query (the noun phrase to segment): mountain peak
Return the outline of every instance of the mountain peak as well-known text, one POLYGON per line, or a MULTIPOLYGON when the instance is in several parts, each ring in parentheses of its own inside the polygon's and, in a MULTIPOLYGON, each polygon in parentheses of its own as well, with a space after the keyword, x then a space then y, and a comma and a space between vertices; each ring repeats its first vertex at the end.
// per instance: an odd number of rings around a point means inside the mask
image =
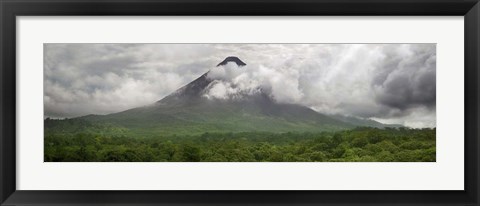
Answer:
POLYGON ((224 59, 226 60, 224 60, 217 65, 218 66, 216 67, 225 65, 229 62, 233 62, 237 64, 239 66, 244 66, 247 64, 245 63, 237 57, 235 56, 230 56, 226 58, 224 59))

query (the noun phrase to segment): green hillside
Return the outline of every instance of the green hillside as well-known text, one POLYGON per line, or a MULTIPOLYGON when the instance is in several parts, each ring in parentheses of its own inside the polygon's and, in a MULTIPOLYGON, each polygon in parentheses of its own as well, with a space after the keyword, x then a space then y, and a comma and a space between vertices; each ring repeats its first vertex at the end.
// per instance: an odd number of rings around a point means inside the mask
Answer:
POLYGON ((180 135, 191 134, 201 134, 207 132, 254 132, 258 131, 265 132, 312 132, 331 131, 355 127, 353 125, 339 121, 313 111, 307 108, 294 105, 285 105, 275 104, 269 105, 268 111, 264 109, 255 102, 244 101, 238 102, 206 101, 188 106, 168 106, 157 104, 133 109, 122 112, 109 115, 92 115, 79 118, 93 123, 116 125, 120 127, 126 128, 137 133, 145 133, 159 135, 167 135, 176 134, 180 135))

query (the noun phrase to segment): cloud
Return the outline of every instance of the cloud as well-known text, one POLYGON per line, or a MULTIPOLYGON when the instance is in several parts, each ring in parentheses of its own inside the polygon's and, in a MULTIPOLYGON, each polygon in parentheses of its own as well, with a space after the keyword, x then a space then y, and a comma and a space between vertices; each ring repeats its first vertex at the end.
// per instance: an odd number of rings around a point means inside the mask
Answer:
POLYGON ((294 70, 278 70, 255 64, 244 66, 239 66, 232 62, 228 62, 225 66, 214 67, 210 69, 207 78, 222 81, 216 81, 212 83, 212 87, 208 89, 206 96, 209 97, 215 97, 220 99, 235 98, 239 98, 243 95, 247 95, 257 93, 261 90, 266 91, 277 101, 281 103, 296 103, 302 97, 302 93, 299 89, 298 84, 298 73, 294 70))
MULTIPOLYGON (((201 61, 195 63, 191 60, 184 60, 183 64, 179 59, 175 64, 171 56, 151 55, 152 46, 165 49, 163 45, 97 44, 46 44, 44 49, 45 53, 44 62, 44 98, 45 116, 54 117, 72 117, 90 114, 106 114, 125 110, 154 102, 192 80, 207 70, 205 65, 201 65, 201 61)), ((193 53, 197 51, 184 48, 193 53)))
POLYGON ((378 66, 379 71, 372 81, 374 91, 378 102, 387 106, 403 110, 423 105, 430 107, 434 107, 436 103, 436 59, 435 48, 431 47, 403 45, 403 46, 384 53, 386 53, 384 58, 378 66))
POLYGON ((436 111, 436 44, 45 44, 45 115, 55 117, 69 117, 85 115, 90 113, 101 114, 116 112, 139 106, 150 104, 162 98, 208 71, 209 77, 216 80, 210 87, 206 97, 211 98, 238 98, 243 94, 259 92, 259 88, 269 91, 277 102, 301 104, 323 113, 345 115, 376 119, 383 122, 399 123, 417 127, 435 127, 436 111), (230 63, 223 67, 214 67, 227 56, 237 56, 248 64, 242 68, 230 63))

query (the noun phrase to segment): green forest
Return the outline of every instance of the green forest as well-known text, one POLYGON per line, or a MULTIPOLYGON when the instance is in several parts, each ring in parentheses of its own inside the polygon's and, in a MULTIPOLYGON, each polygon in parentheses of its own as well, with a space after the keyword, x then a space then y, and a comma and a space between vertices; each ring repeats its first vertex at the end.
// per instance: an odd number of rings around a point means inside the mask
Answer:
POLYGON ((44 157, 44 162, 436 162, 436 129, 384 128, 359 127, 354 129, 340 131, 309 133, 288 132, 284 133, 259 132, 209 133, 186 135, 178 135, 156 136, 152 134, 137 134, 125 129, 109 125, 89 125, 85 122, 79 125, 79 122, 60 124, 54 120, 45 120, 44 157))

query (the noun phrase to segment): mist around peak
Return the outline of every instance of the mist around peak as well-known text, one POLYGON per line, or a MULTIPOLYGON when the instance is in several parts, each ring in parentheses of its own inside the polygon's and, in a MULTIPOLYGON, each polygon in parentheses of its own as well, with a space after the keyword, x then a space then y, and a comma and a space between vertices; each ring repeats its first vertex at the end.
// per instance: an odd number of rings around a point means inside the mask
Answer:
POLYGON ((299 87, 298 78, 294 77, 299 75, 298 72, 283 72, 273 68, 269 68, 260 64, 251 64, 240 66, 235 61, 230 61, 225 64, 223 60, 219 66, 214 67, 209 70, 206 77, 212 81, 206 91, 204 96, 208 98, 227 99, 237 99, 242 96, 262 92, 269 96, 276 101, 280 103, 298 103, 303 94, 299 87))

